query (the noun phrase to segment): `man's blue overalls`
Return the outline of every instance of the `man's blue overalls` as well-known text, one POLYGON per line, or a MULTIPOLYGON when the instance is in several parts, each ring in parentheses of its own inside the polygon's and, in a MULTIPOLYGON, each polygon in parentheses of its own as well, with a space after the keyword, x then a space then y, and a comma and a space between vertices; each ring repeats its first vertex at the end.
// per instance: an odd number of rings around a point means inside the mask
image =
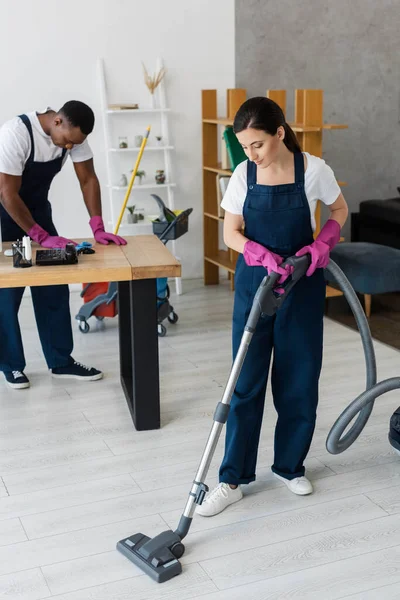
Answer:
MULTIPOLYGON (((71 362, 73 342, 69 304, 69 290, 68 285, 31 287, 32 298, 38 330, 43 350, 48 367, 53 368, 65 366, 71 362)), ((54 177, 61 170, 66 151, 64 148, 60 157, 48 162, 34 162, 35 149, 31 123, 26 115, 19 116, 27 128, 31 139, 31 152, 24 169, 19 194, 31 213, 35 221, 51 235, 58 235, 52 220, 52 212, 48 197, 49 188, 54 177)), ((24 288, 12 288, 8 289, 0 289, 0 371, 23 371, 26 366, 18 317, 18 313, 24 288)), ((21 238, 26 234, 12 219, 0 204, 1 229, 3 241, 14 241, 21 238)))
MULTIPOLYGON (((264 316, 260 319, 252 340, 232 399, 226 434, 225 454, 220 470, 220 481, 233 484, 246 484, 255 480, 256 463, 268 375, 272 350, 274 354, 271 379, 273 399, 278 416, 275 434, 275 455, 272 470, 289 480, 304 475, 303 462, 309 450, 315 426, 319 378, 322 362, 323 322, 325 289, 323 269, 318 269, 311 277, 304 276, 294 287, 276 314, 272 317, 264 316)), ((304 161, 302 152, 294 154, 296 183, 272 186, 256 184, 256 164, 248 160, 247 171, 248 190, 243 209, 245 236, 285 258, 292 256, 301 248, 314 242, 309 205, 304 188, 304 161)), ((266 272, 264 267, 247 267, 242 254, 238 258, 235 276, 235 293, 233 319, 233 355, 236 355, 256 291, 266 272)))

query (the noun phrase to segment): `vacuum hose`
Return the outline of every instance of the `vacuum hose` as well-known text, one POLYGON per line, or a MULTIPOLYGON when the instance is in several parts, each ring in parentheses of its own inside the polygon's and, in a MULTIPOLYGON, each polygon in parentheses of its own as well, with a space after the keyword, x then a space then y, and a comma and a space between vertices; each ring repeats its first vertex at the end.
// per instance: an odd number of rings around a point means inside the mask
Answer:
POLYGON ((326 269, 333 277, 343 292, 356 320, 361 337, 363 346, 366 366, 366 390, 355 399, 342 413, 331 428, 326 441, 326 449, 332 454, 338 454, 349 448, 359 436, 369 419, 376 399, 387 392, 400 388, 400 377, 393 377, 377 383, 376 358, 368 321, 358 298, 349 281, 336 263, 331 260, 326 269), (342 435, 357 414, 357 418, 347 433, 341 439, 342 435))

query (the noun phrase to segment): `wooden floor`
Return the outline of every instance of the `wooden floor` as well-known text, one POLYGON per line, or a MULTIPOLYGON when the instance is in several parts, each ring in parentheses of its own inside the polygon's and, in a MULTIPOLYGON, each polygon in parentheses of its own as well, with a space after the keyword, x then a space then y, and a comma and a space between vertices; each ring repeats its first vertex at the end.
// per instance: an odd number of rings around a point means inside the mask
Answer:
MULTIPOLYGON (((162 383, 162 430, 138 433, 134 429, 119 385, 116 319, 107 321, 104 331, 76 334, 75 358, 105 370, 105 380, 86 384, 50 379, 41 354, 29 299, 24 300, 21 312, 31 390, 11 391, 0 380, 0 597, 9 600, 37 600, 47 598, 62 600, 182 600, 201 597, 208 600, 337 599, 357 600, 398 599, 400 595, 400 459, 387 442, 388 419, 400 403, 400 394, 392 393, 379 400, 366 430, 352 448, 340 456, 330 456, 325 449, 326 434, 341 410, 362 390, 365 379, 360 339, 353 330, 326 319, 324 364, 318 424, 306 467, 316 489, 312 496, 296 497, 271 475, 273 425, 275 417, 269 398, 263 430, 257 481, 246 488, 244 500, 213 519, 196 517, 186 542, 182 576, 159 586, 114 550, 119 538, 141 531, 151 536, 177 524, 209 430, 214 409, 221 395, 230 366, 230 328, 232 297, 227 285, 204 288, 201 281, 185 282, 185 295, 172 299, 180 320, 176 326, 169 325, 167 337, 160 340, 162 383)), ((399 352, 382 344, 376 345, 380 379, 400 374, 399 352)), ((221 439, 207 483, 214 486, 223 447, 221 439)), ((71 300, 73 315, 81 303, 76 293, 71 300)))
MULTIPOLYGON (((400 293, 394 293, 372 295, 372 311, 369 323, 373 338, 400 350, 400 293)), ((331 319, 355 329, 357 328, 356 322, 350 309, 344 297, 330 298, 327 304, 327 314, 331 319)), ((362 304, 365 303, 361 295, 360 300, 362 304)))

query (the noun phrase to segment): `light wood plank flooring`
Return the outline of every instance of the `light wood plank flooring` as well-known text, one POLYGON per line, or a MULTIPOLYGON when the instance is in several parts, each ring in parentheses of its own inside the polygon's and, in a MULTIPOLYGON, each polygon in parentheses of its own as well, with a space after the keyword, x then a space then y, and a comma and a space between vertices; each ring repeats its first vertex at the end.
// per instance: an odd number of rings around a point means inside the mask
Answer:
MULTIPOLYGON (((140 531, 152 536, 178 523, 230 366, 230 325, 233 298, 226 284, 205 288, 200 281, 185 282, 185 295, 171 299, 180 318, 177 326, 169 325, 167 337, 160 339, 162 402, 162 430, 135 432, 118 380, 117 319, 105 321, 103 328, 84 335, 75 330, 75 358, 105 371, 104 381, 84 384, 50 379, 42 356, 29 297, 22 302, 21 316, 31 389, 11 392, 0 380, 0 597, 9 600, 129 600, 206 598, 210 600, 341 599, 353 600, 398 599, 400 595, 400 457, 390 448, 387 439, 389 417, 400 402, 400 393, 392 393, 379 400, 364 433, 350 450, 339 456, 330 456, 325 449, 326 433, 343 408, 362 390, 365 378, 360 339, 354 331, 326 319, 324 368, 321 383, 321 399, 316 433, 306 465, 316 493, 306 497, 294 496, 270 474, 275 415, 269 394, 259 456, 258 480, 247 488, 244 500, 213 519, 195 518, 186 546, 183 575, 159 586, 114 550, 121 537, 140 531)), ((380 379, 400 374, 399 352, 382 344, 376 344, 380 379)), ((213 487, 224 447, 221 440, 206 483, 213 487)), ((71 299, 73 316, 81 304, 76 292, 71 299)))

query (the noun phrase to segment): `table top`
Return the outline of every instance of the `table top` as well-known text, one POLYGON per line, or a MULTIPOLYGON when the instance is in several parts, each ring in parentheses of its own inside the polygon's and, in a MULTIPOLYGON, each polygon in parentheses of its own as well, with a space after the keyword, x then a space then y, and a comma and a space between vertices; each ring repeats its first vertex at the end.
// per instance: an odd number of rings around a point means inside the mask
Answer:
POLYGON ((161 241, 154 235, 126 236, 127 246, 117 246, 113 244, 105 245, 98 244, 91 240, 96 253, 88 255, 83 254, 79 255, 78 264, 72 265, 42 266, 35 266, 35 260, 36 250, 41 249, 37 244, 32 245, 33 266, 28 268, 13 268, 13 258, 4 255, 4 250, 11 247, 11 243, 3 243, 3 251, 0 255, 0 288, 49 285, 119 281, 180 276, 181 272, 180 264, 161 241))

